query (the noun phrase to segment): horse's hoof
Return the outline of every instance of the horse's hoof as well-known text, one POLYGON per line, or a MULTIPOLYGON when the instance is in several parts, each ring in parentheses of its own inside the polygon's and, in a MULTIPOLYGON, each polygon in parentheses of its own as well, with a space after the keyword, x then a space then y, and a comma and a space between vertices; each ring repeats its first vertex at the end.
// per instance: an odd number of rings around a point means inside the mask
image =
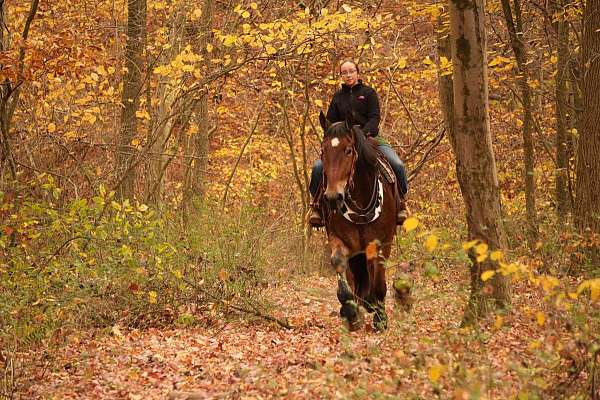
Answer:
POLYGON ((340 310, 340 315, 343 319, 344 323, 351 332, 361 329, 364 324, 364 318, 356 302, 354 301, 346 301, 342 306, 340 310))
POLYGON ((382 320, 380 321, 374 321, 374 327, 376 331, 381 332, 387 330, 388 324, 387 325, 387 320, 382 320))
POLYGON ((347 319, 352 320, 356 319, 358 316, 358 306, 356 302, 352 300, 351 300, 344 302, 340 309, 340 316, 347 319))
POLYGON ((348 319, 344 318, 344 324, 350 332, 354 332, 360 330, 364 325, 364 321, 361 317, 357 318, 353 321, 349 321, 348 319))

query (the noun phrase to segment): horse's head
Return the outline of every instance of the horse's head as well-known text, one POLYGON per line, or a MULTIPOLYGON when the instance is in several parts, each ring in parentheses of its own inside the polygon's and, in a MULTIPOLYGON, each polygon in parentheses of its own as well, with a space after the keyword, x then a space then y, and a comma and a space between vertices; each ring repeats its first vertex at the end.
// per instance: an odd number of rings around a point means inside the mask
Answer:
POLYGON ((324 194, 325 198, 332 210, 339 210, 343 204, 346 191, 352 184, 352 180, 358 157, 356 146, 356 134, 354 131, 352 121, 337 122, 332 124, 326 118, 321 111, 319 119, 325 133, 324 138, 322 143, 321 154, 326 185, 324 194))

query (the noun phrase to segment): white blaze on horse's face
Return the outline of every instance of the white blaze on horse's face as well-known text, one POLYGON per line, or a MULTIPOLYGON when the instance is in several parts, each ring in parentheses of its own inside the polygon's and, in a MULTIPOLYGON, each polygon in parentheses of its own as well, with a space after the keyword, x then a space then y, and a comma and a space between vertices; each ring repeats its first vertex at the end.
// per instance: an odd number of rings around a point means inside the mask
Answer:
POLYGON ((356 155, 352 136, 347 135, 337 136, 323 142, 322 155, 323 166, 326 179, 325 197, 332 201, 339 202, 343 200, 346 188, 352 172, 356 155))

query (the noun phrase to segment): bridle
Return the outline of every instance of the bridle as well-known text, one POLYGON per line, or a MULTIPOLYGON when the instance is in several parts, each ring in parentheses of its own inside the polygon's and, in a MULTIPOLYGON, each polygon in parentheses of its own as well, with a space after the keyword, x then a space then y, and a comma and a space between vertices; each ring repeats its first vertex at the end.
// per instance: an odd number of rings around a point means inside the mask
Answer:
MULTIPOLYGON (((356 148, 357 141, 354 139, 352 145, 352 162, 349 174, 344 187, 344 202, 340 210, 341 214, 348 220, 356 224, 366 224, 371 222, 378 218, 381 212, 383 201, 383 184, 381 180, 381 173, 378 167, 375 172, 374 181, 372 186, 373 188, 369 201, 365 207, 360 207, 351 195, 355 184, 354 180, 358 158, 358 152, 356 148)), ((327 179, 325 171, 323 173, 323 185, 327 188, 327 179)), ((353 127, 351 127, 352 134, 356 134, 353 127)))

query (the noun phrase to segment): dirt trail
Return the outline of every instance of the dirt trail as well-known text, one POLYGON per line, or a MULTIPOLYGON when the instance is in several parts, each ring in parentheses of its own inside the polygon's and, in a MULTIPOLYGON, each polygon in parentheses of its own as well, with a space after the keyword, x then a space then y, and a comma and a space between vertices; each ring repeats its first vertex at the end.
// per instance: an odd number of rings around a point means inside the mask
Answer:
POLYGON ((342 328, 337 313, 339 306, 335 294, 335 278, 309 277, 270 289, 268 294, 280 307, 277 316, 289 318, 295 329, 289 330, 261 321, 231 322, 208 328, 135 331, 94 340, 74 339, 65 350, 23 398, 60 399, 76 398, 105 399, 214 399, 307 398, 424 398, 458 396, 477 389, 479 380, 499 381, 492 393, 514 393, 513 378, 508 369, 506 344, 494 346, 494 341, 510 339, 517 344, 520 340, 512 328, 499 337, 489 337, 486 346, 459 334, 458 328, 465 292, 448 281, 433 282, 428 279, 417 282, 415 307, 408 314, 395 307, 392 297, 388 296, 386 306, 390 320, 390 329, 384 333, 372 332, 369 316, 366 328, 351 334, 342 328), (460 367, 464 373, 459 376, 455 369, 460 367), (467 389, 456 389, 460 384, 467 389))

